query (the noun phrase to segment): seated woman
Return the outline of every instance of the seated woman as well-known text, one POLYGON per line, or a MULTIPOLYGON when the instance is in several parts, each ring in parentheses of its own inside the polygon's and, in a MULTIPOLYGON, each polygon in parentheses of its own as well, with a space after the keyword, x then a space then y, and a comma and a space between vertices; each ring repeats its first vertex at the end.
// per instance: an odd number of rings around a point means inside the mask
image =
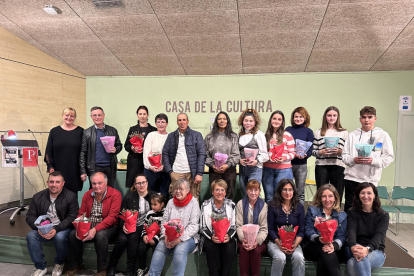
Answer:
POLYGON ((302 250, 299 244, 300 244, 304 236, 304 224, 305 226, 304 218, 305 214, 303 205, 299 202, 298 195, 298 191, 293 181, 293 180, 285 178, 280 181, 272 200, 269 203, 269 207, 267 219, 269 231, 269 236, 268 251, 273 260, 272 262, 271 275, 274 276, 282 276, 284 267, 287 258, 291 260, 292 266, 292 275, 299 276, 305 276, 305 262, 302 250), (298 226, 298 230, 291 249, 288 249, 282 245, 278 232, 278 228, 291 225, 294 227, 298 226))
POLYGON ((226 198, 227 183, 221 179, 212 181, 211 190, 213 197, 204 201, 201 208, 200 229, 201 234, 200 241, 200 253, 203 249, 206 253, 207 263, 209 270, 209 275, 230 275, 230 273, 234 257, 236 254, 236 244, 235 203, 231 200, 226 198), (216 220, 219 219, 227 219, 231 222, 224 238, 224 242, 220 242, 214 231, 212 224, 212 218, 216 220))
POLYGON ((246 184, 246 196, 236 204, 236 227, 239 240, 238 244, 239 250, 239 259, 240 275, 245 276, 249 276, 249 269, 252 276, 260 275, 261 259, 261 255, 266 251, 266 244, 264 243, 268 233, 267 222, 267 215, 268 207, 264 200, 259 197, 260 193, 260 184, 257 180, 253 179, 246 184), (246 224, 256 224, 260 226, 259 231, 257 235, 255 244, 252 246, 249 245, 244 237, 242 226, 246 224))
POLYGON ((144 228, 144 220, 147 214, 151 209, 151 197, 154 193, 148 190, 148 182, 144 174, 137 174, 135 178, 135 182, 131 188, 130 192, 126 194, 122 202, 121 209, 138 210, 137 226, 135 232, 131 233, 125 228, 123 219, 119 219, 119 234, 114 246, 107 269, 107 276, 111 276, 115 275, 115 269, 119 260, 126 247, 127 249, 127 269, 126 276, 131 276, 136 275, 135 266, 138 255, 139 263, 138 273, 143 274, 149 270, 146 267, 146 254, 139 254, 143 251, 138 249, 141 247, 146 247, 146 246, 141 237, 141 233, 144 228))
POLYGON ((332 184, 325 184, 320 187, 315 195, 312 203, 308 208, 305 218, 305 226, 304 255, 306 258, 317 263, 317 276, 328 275, 337 276, 341 275, 339 263, 344 257, 343 251, 347 236, 347 217, 346 213, 340 210, 340 198, 338 192, 332 184), (320 232, 314 227, 315 219, 317 217, 327 218, 329 217, 337 221, 337 229, 334 234, 332 243, 325 243, 320 236, 320 232))
POLYGON ((347 261, 347 269, 350 276, 362 276, 371 275, 371 270, 381 267, 385 261, 385 253, 384 255, 386 233, 388 228, 389 220, 389 214, 382 209, 377 189, 373 184, 365 182, 358 185, 354 194, 353 207, 348 212, 347 222, 348 240, 348 254, 353 256, 347 261))
POLYGON ((197 244, 199 240, 199 226, 200 208, 197 199, 193 197, 190 191, 190 184, 188 180, 184 178, 180 178, 173 185, 174 198, 170 199, 165 209, 162 221, 162 225, 173 219, 180 219, 184 230, 181 236, 170 242, 167 239, 165 235, 165 228, 161 226, 161 238, 154 252, 149 271, 149 276, 160 276, 164 266, 165 260, 168 254, 173 252, 172 275, 177 276, 184 275, 187 261, 187 255, 197 250, 197 244))

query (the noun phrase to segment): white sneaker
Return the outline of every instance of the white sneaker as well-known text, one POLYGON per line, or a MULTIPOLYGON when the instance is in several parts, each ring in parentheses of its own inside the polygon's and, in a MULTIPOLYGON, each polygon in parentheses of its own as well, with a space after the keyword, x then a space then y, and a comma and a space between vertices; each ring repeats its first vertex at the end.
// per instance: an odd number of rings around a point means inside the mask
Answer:
POLYGON ((52 272, 52 276, 61 276, 63 271, 64 265, 65 264, 59 265, 60 264, 55 264, 55 265, 52 272))
POLYGON ((143 269, 138 269, 137 272, 137 276, 143 276, 148 274, 149 269, 147 268, 143 269))
POLYGON ((35 269, 35 271, 30 275, 33 276, 42 276, 46 274, 47 272, 47 268, 46 268, 42 270, 40 269, 35 269))

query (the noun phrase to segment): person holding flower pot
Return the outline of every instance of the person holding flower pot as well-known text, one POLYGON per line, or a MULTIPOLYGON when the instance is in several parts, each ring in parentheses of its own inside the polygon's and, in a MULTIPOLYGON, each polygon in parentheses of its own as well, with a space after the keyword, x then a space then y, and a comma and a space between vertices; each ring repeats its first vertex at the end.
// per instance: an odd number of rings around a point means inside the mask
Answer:
POLYGON ((200 239, 200 252, 204 251, 206 252, 207 264, 210 276, 217 275, 225 276, 230 274, 231 269, 234 257, 236 254, 236 224, 235 203, 231 200, 226 198, 227 183, 221 179, 212 181, 211 190, 213 197, 204 201, 201 208, 200 229, 201 236, 200 239))
POLYGON ((159 276, 162 272, 166 258, 171 253, 173 253, 172 272, 172 276, 180 276, 184 275, 187 262, 187 255, 196 251, 199 240, 199 227, 200 209, 198 201, 190 192, 190 183, 188 179, 184 178, 180 178, 174 182, 173 186, 174 198, 170 199, 165 209, 162 221, 161 233, 161 237, 153 255, 149 271, 149 276, 159 276), (168 230, 176 226, 175 238, 171 239, 170 232, 166 230, 167 222, 170 226, 168 230), (170 223, 173 219, 174 223, 170 223))
POLYGON ((144 173, 148 181, 148 185, 150 189, 155 192, 160 192, 168 200, 168 193, 169 187, 171 180, 169 175, 164 169, 162 162, 162 155, 160 158, 160 163, 155 166, 151 163, 150 156, 161 155, 163 147, 168 136, 168 133, 166 129, 168 125, 168 118, 166 114, 160 113, 155 118, 155 123, 157 127, 157 131, 150 132, 147 136, 144 145, 143 155, 144 165, 144 173))
POLYGON ((273 198, 269 203, 269 207, 267 220, 269 231, 269 236, 268 251, 273 260, 272 261, 271 276, 282 276, 286 259, 290 259, 292 266, 292 275, 299 276, 305 276, 305 261, 300 244, 304 236, 305 228, 305 215, 304 206, 299 202, 298 195, 298 191, 292 179, 282 179, 279 183, 273 198), (279 230, 282 226, 290 226, 294 229, 297 225, 296 237, 293 241, 293 243, 289 244, 280 237, 279 230))
POLYGON ((150 132, 157 131, 157 129, 148 123, 148 118, 149 114, 147 106, 141 105, 143 106, 139 106, 136 112, 138 119, 138 124, 134 126, 130 127, 124 146, 125 150, 128 152, 127 161, 126 187, 129 188, 133 187, 135 182, 135 176, 138 174, 144 173, 144 169, 143 152, 147 136, 150 132), (135 146, 131 143, 131 139, 133 141, 137 140, 141 140, 140 145, 135 144, 135 146))
POLYGON ((262 198, 259 197, 260 193, 260 183, 255 179, 251 179, 246 186, 246 194, 244 198, 237 203, 236 210, 236 229, 239 240, 238 244, 239 252, 239 259, 240 275, 244 276, 248 276, 250 271, 252 276, 256 276, 260 275, 261 259, 261 255, 266 251, 266 245, 265 241, 268 234, 267 217, 268 207, 262 198), (250 243, 245 236, 245 232, 243 229, 245 225, 251 225, 255 225, 258 230, 257 235, 253 243, 250 243))
POLYGON ((317 262, 317 276, 328 275, 337 276, 341 275, 339 264, 344 258, 343 251, 347 237, 347 216, 345 212, 341 211, 340 206, 340 195, 332 184, 325 184, 320 187, 315 195, 312 203, 308 208, 305 220, 305 230, 304 249, 303 249, 306 259, 317 262), (330 219, 337 220, 337 228, 333 236, 332 242, 323 240, 320 232, 315 226, 315 218, 330 219))
POLYGON ((154 193, 148 189, 148 182, 144 174, 137 174, 135 178, 135 182, 129 193, 124 196, 121 207, 121 213, 123 210, 138 211, 138 214, 136 224, 136 229, 134 232, 130 232, 125 226, 125 222, 123 219, 119 219, 119 234, 114 246, 107 269, 107 276, 114 276, 117 263, 126 247, 127 249, 127 267, 126 276, 135 276, 135 265, 138 255, 139 263, 139 268, 136 274, 139 276, 145 275, 148 271, 146 264, 146 249, 144 254, 139 254, 142 250, 139 249, 146 247, 146 245, 141 237, 141 234, 144 228, 144 220, 147 214, 151 209, 151 197, 154 193))

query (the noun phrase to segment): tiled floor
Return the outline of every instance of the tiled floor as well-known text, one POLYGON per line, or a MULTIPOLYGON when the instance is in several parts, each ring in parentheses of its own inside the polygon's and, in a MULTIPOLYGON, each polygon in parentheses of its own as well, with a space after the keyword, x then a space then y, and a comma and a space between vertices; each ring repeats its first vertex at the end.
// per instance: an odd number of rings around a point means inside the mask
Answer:
MULTIPOLYGON (((414 224, 411 224, 405 223, 403 224, 399 224, 399 234, 400 235, 396 236, 394 234, 389 231, 387 231, 387 237, 402 247, 406 249, 411 256, 414 257, 414 238, 413 240, 414 234, 414 224)), ((390 225, 391 229, 393 229, 394 225, 390 225)))

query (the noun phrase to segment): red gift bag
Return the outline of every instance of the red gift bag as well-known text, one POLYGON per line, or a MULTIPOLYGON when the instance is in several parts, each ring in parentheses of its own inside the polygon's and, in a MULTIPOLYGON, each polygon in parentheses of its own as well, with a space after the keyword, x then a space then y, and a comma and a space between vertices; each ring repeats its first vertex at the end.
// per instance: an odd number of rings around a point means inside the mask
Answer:
POLYGON ((315 223, 314 225, 319 231, 324 242, 333 242, 333 237, 337 228, 337 220, 333 219, 328 220, 324 221, 321 222, 319 218, 318 217, 315 219, 315 223))
POLYGON ((158 168, 161 167, 161 154, 156 152, 150 152, 148 156, 148 159, 151 165, 158 168))
POLYGON ((279 236, 281 241, 281 245, 286 248, 291 250, 295 239, 298 228, 298 226, 294 227, 294 231, 292 232, 288 232, 283 229, 283 225, 280 229, 279 227, 278 234, 279 236))
POLYGON ((89 219, 85 217, 85 215, 84 214, 79 217, 74 220, 76 221, 73 221, 73 225, 74 225, 76 230, 76 234, 79 239, 83 240, 85 237, 84 235, 89 231, 91 226, 91 222, 89 222, 89 219))
POLYGON ((151 241, 156 235, 160 234, 161 230, 160 226, 155 222, 153 222, 148 228, 147 224, 144 224, 144 227, 149 241, 151 241))
POLYGON ((163 225, 165 229, 165 234, 166 236, 168 241, 170 242, 174 240, 182 235, 184 231, 184 227, 182 226, 181 221, 180 219, 174 219, 169 221, 163 225))
POLYGON ((274 161, 278 158, 282 157, 283 152, 284 148, 284 143, 280 144, 282 145, 276 145, 271 148, 269 152, 273 153, 271 155, 271 160, 274 161))
POLYGON ((230 226, 230 221, 228 218, 222 219, 217 221, 212 218, 211 217, 212 222, 212 226, 214 230, 215 235, 216 235, 220 242, 224 242, 225 236, 227 233, 228 229, 230 226))
POLYGON ((144 136, 145 135, 140 134, 136 134, 138 135, 134 136, 130 139, 129 140, 132 145, 136 148, 138 149, 142 149, 143 148, 144 136))
POLYGON ((121 215, 119 215, 120 218, 125 221, 125 227, 128 231, 128 233, 132 233, 136 231, 136 227, 138 214, 138 211, 134 210, 122 210, 121 215))

